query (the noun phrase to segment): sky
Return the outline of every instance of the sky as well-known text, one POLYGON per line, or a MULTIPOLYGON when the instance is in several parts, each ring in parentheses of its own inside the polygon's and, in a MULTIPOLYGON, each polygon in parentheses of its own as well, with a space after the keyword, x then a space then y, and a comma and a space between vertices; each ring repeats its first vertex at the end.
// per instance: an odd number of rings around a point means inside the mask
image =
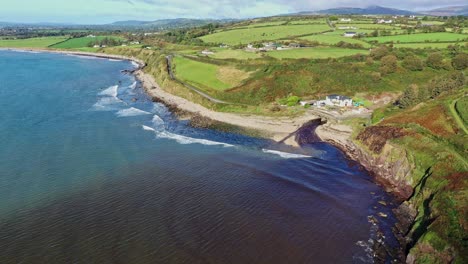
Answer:
POLYGON ((376 5, 417 11, 440 7, 456 5, 466 5, 466 0, 339 0, 217 0, 200 0, 196 1, 184 0, 0 0, 0 22, 17 22, 30 23, 45 22, 87 24, 102 24, 125 20, 144 20, 148 21, 170 18, 244 18, 267 16, 303 11, 317 10, 336 7, 365 7, 371 5, 376 5))

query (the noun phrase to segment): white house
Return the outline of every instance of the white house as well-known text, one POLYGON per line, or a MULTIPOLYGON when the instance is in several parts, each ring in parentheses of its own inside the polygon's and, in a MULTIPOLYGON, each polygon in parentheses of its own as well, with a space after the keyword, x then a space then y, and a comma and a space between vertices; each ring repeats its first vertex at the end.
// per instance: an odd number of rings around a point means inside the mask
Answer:
POLYGON ((357 33, 355 32, 345 32, 343 36, 346 37, 353 37, 357 35, 357 33))
POLYGON ((132 45, 138 45, 141 43, 138 41, 134 41, 129 43, 132 45))
POLYGON ((341 18, 340 21, 343 22, 350 22, 353 21, 349 18, 341 18))
POLYGON ((214 52, 207 50, 203 50, 201 53, 204 55, 213 55, 214 53, 214 52))
POLYGON ((344 96, 342 96, 334 94, 335 95, 330 95, 326 97, 325 104, 331 106, 337 106, 344 107, 351 106, 353 105, 353 101, 350 97, 344 96))
POLYGON ((391 20, 380 19, 376 22, 379 24, 392 24, 393 22, 393 20, 389 19, 391 20))

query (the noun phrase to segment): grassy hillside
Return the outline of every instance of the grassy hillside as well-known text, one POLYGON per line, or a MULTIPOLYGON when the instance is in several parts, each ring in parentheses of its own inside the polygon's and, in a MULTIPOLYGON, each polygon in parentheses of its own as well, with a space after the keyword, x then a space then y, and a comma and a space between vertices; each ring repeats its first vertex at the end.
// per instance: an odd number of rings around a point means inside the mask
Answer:
POLYGON ((13 40, 0 40, 0 47, 22 48, 45 48, 57 43, 64 41, 68 38, 66 37, 42 37, 40 38, 19 39, 13 40))
POLYGON ((304 37, 302 37, 299 39, 310 41, 314 41, 325 44, 334 45, 340 42, 341 41, 353 44, 357 44, 361 45, 366 48, 369 48, 371 45, 363 41, 357 39, 341 36, 343 35, 330 34, 326 33, 328 34, 313 35, 304 37))
POLYGON ((347 49, 332 47, 315 47, 313 48, 307 48, 284 50, 280 50, 269 52, 268 51, 267 55, 278 59, 299 59, 301 58, 310 59, 336 58, 360 54, 368 54, 369 52, 368 50, 354 49, 347 49))
MULTIPOLYGON (((51 46, 53 48, 64 49, 68 49, 85 48, 89 46, 87 45, 91 42, 103 40, 104 39, 109 37, 107 36, 97 36, 95 37, 89 37, 73 38, 51 46)), ((122 38, 116 37, 111 37, 116 39, 120 39, 122 38)))
POLYGON ((318 24, 316 25, 298 25, 282 26, 260 27, 241 29, 234 29, 208 35, 201 37, 204 42, 211 43, 222 43, 231 45, 246 44, 253 42, 276 40, 293 36, 297 36, 318 33, 330 30, 329 26, 325 24, 318 24))
POLYGON ((368 38, 364 39, 367 41, 375 41, 383 43, 394 42, 406 43, 423 42, 446 42, 463 41, 468 39, 468 35, 464 34, 460 34, 445 32, 440 33, 430 33, 416 34, 404 35, 388 36, 368 38))
POLYGON ((235 69, 234 67, 216 65, 202 62, 179 56, 178 56, 173 59, 173 69, 178 79, 203 89, 208 92, 211 90, 215 90, 222 91, 240 84, 241 81, 249 76, 249 74, 243 71, 235 69))

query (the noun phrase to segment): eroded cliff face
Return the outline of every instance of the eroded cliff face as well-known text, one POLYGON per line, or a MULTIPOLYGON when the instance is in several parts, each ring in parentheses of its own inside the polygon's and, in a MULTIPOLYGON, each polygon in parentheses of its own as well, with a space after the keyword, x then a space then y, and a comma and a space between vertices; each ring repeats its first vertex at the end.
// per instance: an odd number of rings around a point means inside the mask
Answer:
POLYGON ((352 132, 351 128, 339 124, 327 123, 317 128, 316 133, 323 140, 333 144, 342 149, 352 159, 358 162, 370 172, 374 174, 376 181, 382 184, 387 191, 394 194, 403 201, 408 199, 413 193, 413 184, 411 174, 413 166, 409 159, 409 156, 405 149, 400 148, 390 143, 388 139, 404 136, 406 132, 394 128, 380 127, 370 127, 359 134, 356 142, 352 138, 352 132))

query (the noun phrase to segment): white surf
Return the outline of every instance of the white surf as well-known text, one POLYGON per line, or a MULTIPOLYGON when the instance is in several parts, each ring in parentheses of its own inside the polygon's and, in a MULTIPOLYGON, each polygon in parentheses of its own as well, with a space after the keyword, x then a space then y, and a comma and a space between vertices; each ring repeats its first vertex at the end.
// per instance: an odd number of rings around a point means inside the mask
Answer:
POLYGON ((262 149, 263 152, 266 153, 277 155, 283 158, 288 159, 294 159, 307 158, 311 158, 311 156, 304 155, 298 154, 296 154, 284 152, 274 150, 262 149))
POLYGON ((132 107, 130 108, 126 109, 123 109, 117 112, 116 115, 119 117, 130 117, 143 115, 147 115, 151 114, 151 113, 132 107))

